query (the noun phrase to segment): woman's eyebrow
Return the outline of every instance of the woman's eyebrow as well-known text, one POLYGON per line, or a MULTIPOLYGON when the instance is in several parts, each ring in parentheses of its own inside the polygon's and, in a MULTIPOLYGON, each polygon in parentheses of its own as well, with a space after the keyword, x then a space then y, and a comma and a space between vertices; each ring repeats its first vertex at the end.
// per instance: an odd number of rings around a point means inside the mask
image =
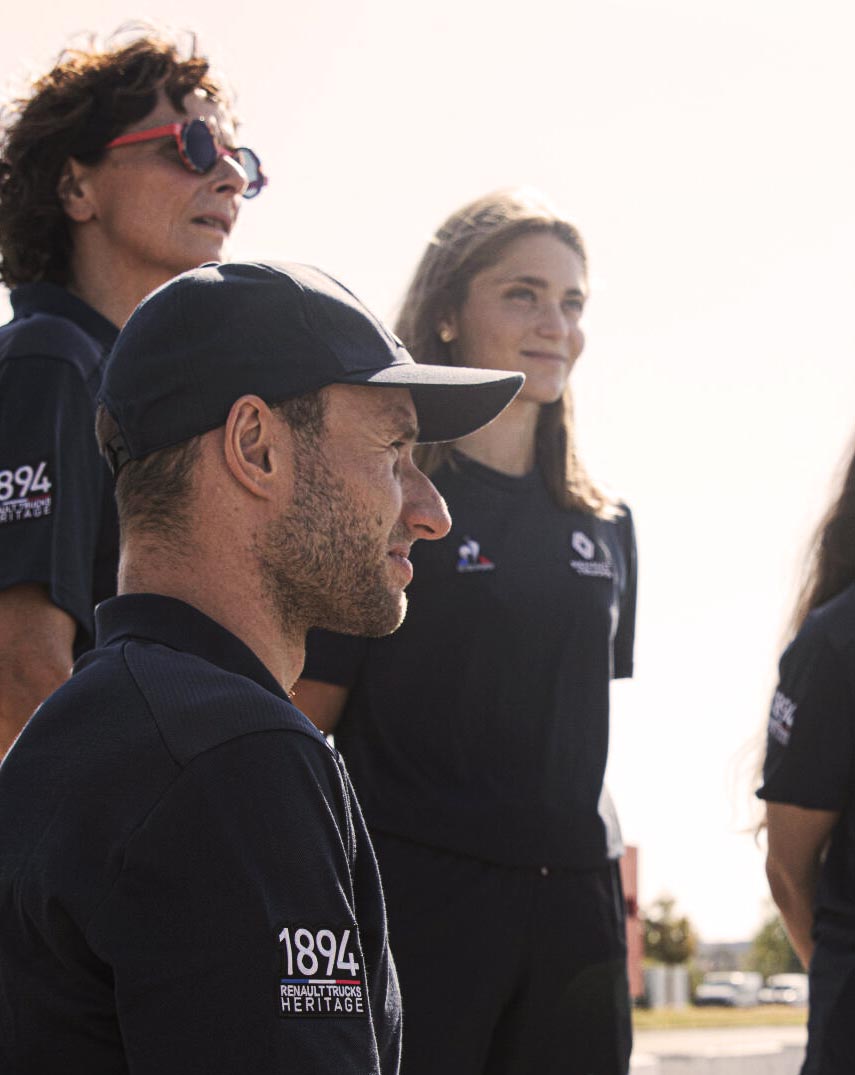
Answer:
MULTIPOLYGON (((501 283, 522 283, 542 289, 549 288, 549 282, 544 278, 537 276, 523 273, 518 275, 509 275, 501 279, 501 283)), ((566 294, 585 298, 586 292, 580 288, 572 287, 566 289, 566 294)))

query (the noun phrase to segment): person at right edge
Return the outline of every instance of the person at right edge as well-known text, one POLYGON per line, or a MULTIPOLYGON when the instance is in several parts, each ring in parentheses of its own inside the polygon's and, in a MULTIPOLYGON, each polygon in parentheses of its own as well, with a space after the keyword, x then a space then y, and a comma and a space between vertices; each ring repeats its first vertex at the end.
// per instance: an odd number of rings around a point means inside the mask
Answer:
POLYGON ((794 948, 809 973, 810 994, 807 1054, 801 1075, 850 1075, 855 1068, 855 792, 852 770, 855 765, 855 455, 850 461, 840 490, 817 531, 804 584, 793 619, 793 638, 781 658, 778 686, 772 699, 762 785, 756 794, 765 801, 768 844, 766 869, 770 888, 794 948))
POLYGON ((404 1075, 626 1075, 631 1047, 624 909, 619 871, 620 833, 603 781, 608 744, 610 678, 632 675, 637 560, 630 512, 591 481, 576 455, 568 378, 584 344, 580 323, 588 291, 586 253, 578 231, 533 192, 513 191, 486 196, 451 216, 431 240, 410 286, 396 330, 419 362, 521 369, 527 381, 512 406, 481 432, 422 453, 421 462, 448 503, 454 521, 450 535, 417 552, 408 620, 394 637, 373 640, 314 633, 295 701, 326 732, 333 731, 356 785, 378 854, 403 1002, 404 1075))

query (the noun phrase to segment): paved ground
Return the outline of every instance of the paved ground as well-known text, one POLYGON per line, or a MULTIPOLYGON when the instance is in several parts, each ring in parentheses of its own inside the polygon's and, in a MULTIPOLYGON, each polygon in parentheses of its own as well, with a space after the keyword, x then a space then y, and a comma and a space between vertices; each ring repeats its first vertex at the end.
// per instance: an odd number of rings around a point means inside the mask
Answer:
POLYGON ((701 1056, 734 1055, 742 1051, 754 1052, 789 1045, 804 1045, 806 1038, 806 1028, 797 1026, 756 1027, 692 1029, 649 1031, 637 1031, 634 1036, 634 1051, 661 1055, 675 1053, 701 1056))
POLYGON ((636 1032, 631 1072, 635 1075, 665 1075, 681 1073, 737 1073, 743 1075, 796 1075, 800 1067, 806 1035, 805 1027, 745 1027, 743 1028, 648 1031, 636 1032))

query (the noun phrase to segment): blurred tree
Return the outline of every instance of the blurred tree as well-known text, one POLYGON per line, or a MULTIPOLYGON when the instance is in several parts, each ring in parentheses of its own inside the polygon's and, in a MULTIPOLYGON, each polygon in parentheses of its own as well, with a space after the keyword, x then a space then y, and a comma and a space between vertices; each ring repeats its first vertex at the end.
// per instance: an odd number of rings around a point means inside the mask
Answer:
POLYGON ((751 948, 745 960, 745 969, 758 971, 766 977, 772 974, 802 972, 804 969, 789 940, 780 917, 777 913, 771 913, 753 939, 751 948))
POLYGON ((671 964, 686 963, 694 954, 697 947, 697 935, 688 918, 684 916, 678 917, 675 909, 676 901, 668 896, 662 896, 649 908, 643 913, 644 927, 644 949, 645 957, 660 963, 671 964))

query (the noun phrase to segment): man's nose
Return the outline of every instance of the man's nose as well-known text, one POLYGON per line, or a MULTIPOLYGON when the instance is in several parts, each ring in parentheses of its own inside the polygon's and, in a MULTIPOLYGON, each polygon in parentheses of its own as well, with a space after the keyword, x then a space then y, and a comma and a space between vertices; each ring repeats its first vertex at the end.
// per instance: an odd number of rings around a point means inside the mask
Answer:
POLYGON ((451 518, 444 500, 428 477, 412 463, 410 476, 405 489, 405 500, 402 512, 402 518, 414 539, 438 540, 449 533, 451 526, 451 518))

